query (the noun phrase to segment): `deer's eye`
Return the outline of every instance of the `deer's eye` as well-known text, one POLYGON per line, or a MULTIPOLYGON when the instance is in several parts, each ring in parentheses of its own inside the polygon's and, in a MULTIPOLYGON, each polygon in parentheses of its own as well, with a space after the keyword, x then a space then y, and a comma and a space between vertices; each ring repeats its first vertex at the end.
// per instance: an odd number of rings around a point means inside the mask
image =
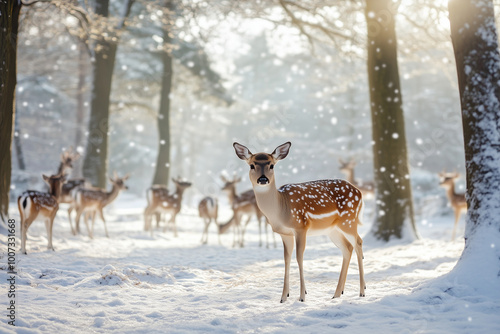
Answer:
POLYGON ((255 169, 255 167, 253 164, 251 165, 250 166, 251 169, 255 169))
POLYGON ((270 169, 274 169, 274 165, 272 163, 270 166, 270 169))

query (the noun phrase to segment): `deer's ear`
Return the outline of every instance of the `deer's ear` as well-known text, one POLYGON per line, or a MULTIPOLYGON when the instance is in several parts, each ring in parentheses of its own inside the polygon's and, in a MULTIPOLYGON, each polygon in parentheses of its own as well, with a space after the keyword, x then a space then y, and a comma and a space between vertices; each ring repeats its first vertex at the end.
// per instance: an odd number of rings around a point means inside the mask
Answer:
POLYGON ((45 176, 47 175, 42 174, 43 180, 46 182, 48 182, 50 178, 51 177, 45 176))
POLYGON ((284 159, 288 155, 290 147, 291 147, 291 142, 287 142, 279 146, 274 150, 272 154, 271 154, 276 161, 284 159))
POLYGON ((247 147, 236 142, 232 144, 234 148, 237 156, 241 159, 247 161, 251 158, 252 154, 247 147))

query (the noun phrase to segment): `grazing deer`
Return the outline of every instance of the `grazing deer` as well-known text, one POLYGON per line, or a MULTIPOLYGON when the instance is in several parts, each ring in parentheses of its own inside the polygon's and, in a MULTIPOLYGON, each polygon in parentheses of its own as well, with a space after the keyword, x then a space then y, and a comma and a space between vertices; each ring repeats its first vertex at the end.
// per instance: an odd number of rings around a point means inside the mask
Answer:
MULTIPOLYGON (((205 245, 208 241, 208 229, 211 222, 214 221, 215 225, 218 226, 217 222, 218 214, 218 202, 216 198, 209 196, 203 198, 200 202, 198 206, 199 216, 204 220, 205 226, 202 236, 201 241, 205 245)), ((220 234, 218 234, 219 244, 221 244, 220 239, 220 234)))
POLYGON ((357 187, 361 191, 365 197, 374 197, 374 183, 367 181, 358 182, 354 175, 354 170, 356 163, 353 159, 346 162, 341 159, 338 159, 340 165, 339 170, 346 176, 346 180, 357 187))
MULTIPOLYGON (((219 227, 220 234, 225 233, 230 226, 234 226, 233 247, 237 244, 244 248, 244 237, 246 228, 252 217, 252 214, 256 216, 259 226, 259 246, 262 247, 262 218, 267 220, 261 211, 259 210, 253 190, 246 191, 238 195, 236 192, 236 184, 241 181, 241 178, 234 178, 233 180, 229 180, 222 175, 221 178, 225 183, 221 190, 228 192, 228 195, 230 204, 233 211, 233 217, 226 223, 219 227), (246 222, 242 227, 241 220, 243 215, 247 216, 246 222)), ((264 222, 264 226, 266 235, 266 247, 269 248, 269 242, 266 222, 264 222)), ((274 234, 273 232, 272 235, 275 249, 276 247, 276 242, 274 234)))
MULTIPOLYGON (((71 217, 71 213, 75 207, 74 200, 74 196, 73 192, 78 188, 84 186, 86 182, 84 178, 76 178, 74 179, 70 179, 65 182, 62 187, 61 194, 59 199, 59 203, 64 203, 69 204, 68 211, 68 217, 72 234, 76 236, 76 230, 73 226, 71 217)), ((61 154, 61 160, 60 164, 58 168, 58 174, 65 175, 68 169, 72 169, 73 165, 73 162, 77 160, 80 156, 78 153, 74 153, 71 148, 61 154)))
POLYGON ((128 174, 122 178, 118 177, 115 171, 113 178, 109 178, 113 188, 109 192, 104 189, 94 188, 80 188, 75 191, 74 196, 74 202, 76 213, 76 232, 79 233, 79 224, 82 213, 84 213, 84 220, 90 238, 93 238, 94 226, 96 213, 98 213, 104 225, 106 237, 109 237, 105 219, 103 213, 103 208, 115 200, 121 191, 128 189, 124 182, 129 178, 128 174), (92 226, 89 230, 88 221, 88 216, 92 215, 92 226))
POLYGON ((467 203, 465 198, 465 194, 455 192, 455 181, 460 175, 457 173, 446 173, 444 172, 439 174, 440 180, 440 186, 446 189, 447 196, 450 204, 454 211, 455 217, 454 227, 451 240, 455 240, 457 226, 460 218, 461 214, 467 212, 467 203))
POLYGON ((48 249, 54 250, 52 243, 52 238, 53 222, 59 207, 58 202, 61 191, 61 187, 64 181, 64 176, 61 174, 49 176, 43 175, 43 179, 49 186, 49 192, 43 192, 28 190, 22 193, 18 198, 18 204, 21 220, 21 253, 27 254, 26 247, 27 231, 34 220, 39 219, 43 219, 45 222, 48 240, 48 249))
POLYGON ((303 268, 303 258, 307 235, 328 235, 334 244, 342 251, 343 261, 338 284, 333 298, 340 297, 344 289, 349 264, 353 249, 357 255, 360 279, 360 296, 365 296, 365 286, 363 266, 362 240, 357 232, 357 225, 361 223, 361 217, 363 204, 361 191, 350 183, 341 179, 315 181, 285 185, 277 190, 275 181, 274 166, 288 155, 292 143, 288 142, 277 147, 271 154, 265 153, 252 154, 247 147, 237 143, 233 144, 237 156, 250 166, 249 176, 254 190, 258 206, 267 217, 273 230, 281 235, 284 247, 285 273, 281 302, 285 302, 289 294, 289 277, 291 257, 295 240, 296 248, 296 254, 300 276, 300 302, 305 300, 306 289, 303 268))
POLYGON ((176 187, 175 193, 171 194, 168 193, 168 189, 162 185, 154 185, 147 190, 147 198, 148 204, 144 212, 145 222, 144 230, 150 230, 152 237, 153 235, 153 228, 151 222, 153 213, 157 218, 157 223, 159 223, 159 218, 162 213, 166 213, 170 215, 170 219, 164 227, 163 232, 167 231, 167 227, 170 223, 173 227, 175 237, 178 237, 175 220, 177 215, 181 209, 182 199, 184 191, 191 186, 191 182, 181 181, 180 178, 176 179, 171 178, 176 187))

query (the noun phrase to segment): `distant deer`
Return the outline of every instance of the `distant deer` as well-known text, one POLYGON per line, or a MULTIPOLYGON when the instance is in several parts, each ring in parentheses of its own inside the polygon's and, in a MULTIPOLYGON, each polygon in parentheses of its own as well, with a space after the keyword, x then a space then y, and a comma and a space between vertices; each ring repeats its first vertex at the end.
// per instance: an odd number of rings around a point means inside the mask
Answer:
POLYGON ((64 176, 60 174, 49 176, 43 175, 43 179, 49 186, 49 192, 42 192, 30 190, 24 191, 18 198, 18 204, 21 220, 21 253, 26 254, 26 246, 27 232, 33 221, 37 219, 44 220, 47 233, 48 243, 48 249, 54 250, 52 243, 52 238, 53 222, 59 207, 58 202, 60 197, 62 185, 64 181, 64 176))
POLYGON ((354 169, 356 165, 355 161, 351 159, 346 162, 339 158, 338 160, 340 164, 339 170, 345 175, 347 181, 354 185, 362 192, 365 197, 374 197, 374 191, 375 187, 373 182, 367 181, 363 181, 359 182, 355 177, 354 173, 354 169))
POLYGON ((176 187, 175 193, 171 194, 168 193, 168 189, 162 185, 154 185, 147 190, 147 198, 148 204, 144 212, 145 223, 144 227, 145 231, 150 230, 151 236, 153 236, 152 215, 155 214, 157 218, 157 223, 159 223, 159 218, 162 213, 170 214, 170 219, 164 227, 163 232, 167 230, 168 225, 172 225, 174 232, 174 236, 178 237, 175 220, 178 213, 181 211, 182 199, 184 191, 191 186, 191 182, 181 181, 180 178, 175 179, 171 178, 176 187))
MULTIPOLYGON (((234 226, 233 247, 237 244, 244 248, 244 237, 246 228, 252 217, 254 214, 256 216, 259 226, 259 246, 262 247, 262 219, 265 218, 264 226, 266 237, 266 247, 269 248, 269 244, 267 224, 267 219, 259 208, 253 190, 246 191, 238 195, 236 192, 236 184, 241 181, 241 178, 234 178, 233 180, 229 180, 222 175, 221 178, 225 183, 221 190, 227 191, 230 204, 233 211, 233 217, 225 224, 219 226, 220 234, 225 233, 230 226, 234 226), (244 225, 241 225, 241 220, 244 215, 246 215, 247 219, 244 225)), ((275 249, 276 247, 276 242, 274 233, 271 233, 273 240, 275 249)))
POLYGON ((440 180, 440 186, 445 188, 449 202, 454 211, 455 219, 454 226, 452 234, 452 240, 454 240, 456 235, 456 231, 457 227, 461 214, 467 212, 467 204, 464 193, 456 193, 455 188, 455 180, 461 175, 457 173, 449 173, 443 172, 439 174, 440 180))
POLYGON ((80 154, 76 152, 73 152, 73 148, 71 146, 68 150, 64 151, 61 155, 61 160, 59 164, 57 174, 55 175, 66 175, 67 171, 72 169, 73 167, 73 162, 77 160, 80 156, 80 154))
MULTIPOLYGON (((71 212, 72 212, 75 206, 74 201, 74 195, 73 193, 76 189, 85 185, 85 178, 77 178, 75 179, 70 179, 65 182, 62 187, 59 203, 65 203, 69 204, 68 211, 68 217, 72 234, 76 236, 76 231, 73 227, 71 216, 71 212)), ((65 175, 69 169, 73 169, 73 162, 77 160, 81 156, 77 153, 74 153, 71 148, 61 154, 61 160, 60 164, 58 168, 58 174, 65 175)))
MULTIPOLYGON (((203 198, 200 202, 198 206, 199 215, 204 221, 205 225, 201 241, 205 245, 208 241, 208 228, 212 221, 218 226, 217 222, 218 214, 218 203, 217 198, 209 196, 203 198)), ((220 239, 220 234, 218 234, 219 244, 221 244, 220 239)))
POLYGON ((300 276, 300 301, 304 301, 306 292, 303 265, 304 253, 307 235, 328 235, 332 241, 342 251, 343 259, 339 280, 335 293, 334 298, 340 297, 344 290, 347 272, 353 249, 357 255, 360 279, 360 296, 365 296, 365 286, 363 266, 362 240, 357 231, 357 227, 361 222, 363 204, 361 191, 349 182, 339 179, 314 181, 302 183, 289 184, 276 189, 274 166, 288 155, 292 143, 288 142, 279 146, 271 153, 262 153, 252 154, 248 148, 238 143, 233 144, 237 156, 250 166, 249 175, 255 194, 258 206, 269 220, 270 224, 275 232, 281 235, 284 247, 285 273, 281 302, 286 301, 289 294, 289 277, 291 257, 295 242, 296 246, 296 254, 300 276))
POLYGON ((109 192, 104 189, 94 188, 78 188, 74 194, 74 202, 76 213, 76 232, 79 233, 79 224, 81 215, 84 214, 84 220, 90 238, 93 238, 95 218, 96 214, 98 213, 104 225, 106 237, 109 237, 105 219, 103 213, 103 208, 115 200, 121 191, 128 189, 124 182, 130 177, 127 175, 122 178, 118 177, 115 171, 113 178, 108 178, 112 185, 112 188, 109 192), (88 225, 88 215, 92 215, 92 225, 91 230, 88 225))

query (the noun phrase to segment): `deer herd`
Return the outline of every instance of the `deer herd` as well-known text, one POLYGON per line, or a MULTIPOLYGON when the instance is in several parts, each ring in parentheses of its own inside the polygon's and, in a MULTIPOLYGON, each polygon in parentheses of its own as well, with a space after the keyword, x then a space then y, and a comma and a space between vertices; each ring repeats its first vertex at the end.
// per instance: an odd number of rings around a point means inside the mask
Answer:
MULTIPOLYGON (((265 234, 266 247, 270 247, 268 224, 275 233, 271 232, 272 244, 276 247, 275 234, 280 234, 284 247, 285 272, 281 303, 289 297, 289 277, 291 256, 295 246, 300 276, 300 300, 305 301, 306 291, 303 266, 303 256, 308 235, 326 235, 341 250, 343 258, 339 280, 333 298, 339 298, 343 293, 352 252, 356 252, 360 279, 360 297, 365 295, 362 240, 356 229, 361 224, 363 208, 363 198, 374 196, 374 183, 362 182, 354 177, 355 160, 339 161, 340 170, 345 176, 346 180, 337 179, 312 181, 303 183, 288 184, 277 188, 274 166, 288 155, 292 143, 288 142, 279 146, 271 153, 253 153, 246 147, 238 143, 233 144, 236 155, 248 164, 252 189, 238 193, 236 187, 242 178, 236 177, 232 179, 220 176, 224 184, 221 190, 226 192, 233 216, 226 223, 218 224, 218 199, 213 196, 204 197, 199 203, 198 212, 204 223, 201 243, 206 244, 208 240, 208 229, 212 222, 217 226, 218 238, 232 227, 233 231, 233 247, 244 247, 245 230, 254 216, 259 226, 259 246, 263 246, 262 234, 265 234)), ((27 231, 34 220, 44 220, 46 228, 49 250, 53 250, 52 237, 54 219, 61 203, 68 203, 68 216, 72 235, 80 233, 79 219, 83 216, 88 235, 92 239, 94 235, 94 226, 96 214, 103 221, 105 234, 109 238, 103 209, 115 200, 121 191, 129 188, 125 183, 129 176, 120 177, 115 173, 109 180, 112 186, 111 190, 95 188, 88 184, 85 179, 67 179, 68 172, 79 155, 70 149, 62 154, 58 170, 53 176, 42 175, 49 187, 47 192, 27 190, 18 197, 18 205, 21 221, 21 253, 26 254, 27 231), (71 214, 74 210, 76 214, 74 227, 71 214), (89 227, 89 217, 93 221, 89 227)), ((144 230, 153 236, 155 228, 152 220, 155 215, 156 228, 160 227, 162 214, 170 217, 162 229, 165 233, 169 226, 177 238, 176 216, 181 212, 183 194, 192 184, 178 178, 172 180, 175 185, 175 192, 170 192, 165 185, 154 185, 146 190, 147 205, 144 211, 144 230)), ((440 185, 445 188, 449 203, 455 214, 455 222, 451 240, 455 239, 457 225, 461 214, 467 210, 465 195, 455 192, 455 182, 459 173, 439 173, 440 185)))

